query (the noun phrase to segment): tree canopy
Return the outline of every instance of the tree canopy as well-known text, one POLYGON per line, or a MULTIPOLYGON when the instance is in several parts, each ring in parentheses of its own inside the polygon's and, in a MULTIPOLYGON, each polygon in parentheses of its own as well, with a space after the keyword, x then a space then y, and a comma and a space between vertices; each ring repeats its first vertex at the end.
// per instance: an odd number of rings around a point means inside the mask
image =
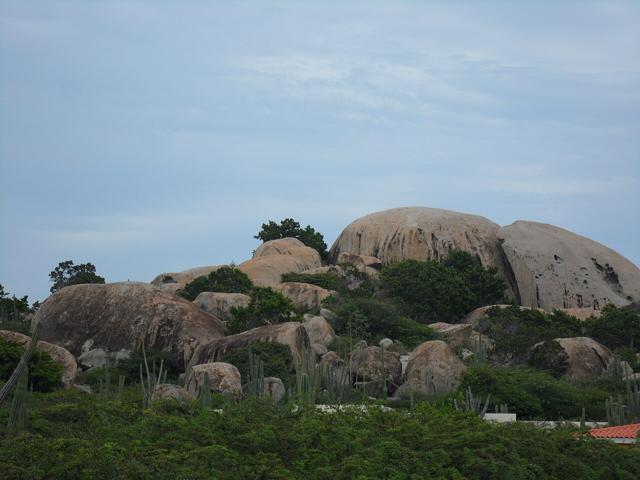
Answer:
POLYGON ((96 274, 96 267, 91 263, 87 263, 76 265, 70 259, 59 263, 57 267, 49 274, 50 280, 53 284, 50 290, 52 294, 64 287, 79 284, 104 284, 106 279, 96 274))
POLYGON ((254 238, 258 239, 264 242, 282 238, 295 238, 299 240, 307 246, 316 250, 324 261, 328 255, 327 247, 322 234, 309 225, 302 229, 301 224, 292 218, 288 218, 281 221, 279 224, 271 220, 267 223, 263 224, 261 230, 254 238))

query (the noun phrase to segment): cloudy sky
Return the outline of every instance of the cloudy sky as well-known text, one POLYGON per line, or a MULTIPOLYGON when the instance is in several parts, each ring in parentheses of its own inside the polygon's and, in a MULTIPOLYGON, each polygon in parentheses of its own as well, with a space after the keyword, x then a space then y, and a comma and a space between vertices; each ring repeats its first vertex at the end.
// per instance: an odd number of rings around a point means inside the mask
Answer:
POLYGON ((42 300, 49 292, 48 274, 60 260, 91 261, 108 280, 150 280, 159 272, 247 259, 258 242, 252 238, 263 221, 292 216, 321 230, 330 244, 345 225, 363 214, 397 206, 430 206, 483 215, 505 226, 520 218, 556 224, 606 244, 640 265, 640 2, 608 2, 484 2, 269 2, 55 1, 0 1, 0 283, 12 293, 42 300))

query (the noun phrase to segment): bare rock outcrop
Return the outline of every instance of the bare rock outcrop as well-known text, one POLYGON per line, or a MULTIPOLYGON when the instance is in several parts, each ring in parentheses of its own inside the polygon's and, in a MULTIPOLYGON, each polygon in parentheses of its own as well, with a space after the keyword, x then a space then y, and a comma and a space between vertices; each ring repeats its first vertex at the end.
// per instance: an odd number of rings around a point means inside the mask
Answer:
POLYGON ((426 341, 417 347, 409 356, 405 374, 405 382, 401 388, 403 392, 411 390, 429 395, 438 395, 448 393, 458 387, 463 374, 466 370, 465 366, 448 344, 440 340, 426 341))
POLYGON ((309 338, 303 324, 296 322, 283 323, 258 327, 241 333, 220 338, 211 341, 198 347, 192 358, 191 365, 197 365, 220 360, 225 352, 250 345, 257 342, 270 342, 280 344, 289 347, 294 362, 303 359, 302 355, 309 350, 310 346, 309 338))
POLYGON ((313 344, 320 344, 328 347, 336 337, 335 331, 324 317, 320 316, 305 315, 305 319, 303 325, 309 337, 310 342, 313 344))
POLYGON ((220 393, 227 393, 233 396, 239 396, 242 392, 241 374, 235 366, 228 363, 220 362, 214 362, 191 366, 186 376, 187 380, 186 389, 191 395, 196 396, 200 394, 205 383, 205 376, 208 376, 209 388, 211 392, 220 393))
POLYGON ((599 376, 605 372, 608 364, 612 355, 609 349, 593 339, 586 337, 572 337, 570 338, 557 338, 551 341, 557 342, 562 347, 568 358, 568 368, 564 375, 567 380, 577 380, 599 376))
POLYGON ((150 397, 150 403, 152 404, 163 401, 176 401, 180 403, 188 402, 193 399, 193 396, 184 388, 178 385, 170 384, 157 384, 153 390, 150 397))
POLYGON ((274 377, 265 377, 263 381, 263 394, 271 399, 275 404, 281 403, 285 399, 286 395, 286 390, 284 384, 280 378, 274 377))
POLYGON ((281 276, 286 273, 300 273, 323 266, 320 256, 316 250, 306 246, 298 240, 293 238, 285 238, 266 242, 256 249, 252 259, 242 263, 237 267, 242 271, 247 274, 254 284, 263 287, 274 287, 281 282, 281 276))
POLYGON ((274 289, 279 292, 284 296, 290 299, 298 310, 305 311, 320 308, 324 300, 336 292, 334 292, 312 284, 296 282, 285 282, 275 286, 274 289))
POLYGON ((423 260, 438 260, 446 257, 453 249, 466 251, 478 256, 483 265, 502 269, 503 265, 497 241, 498 225, 483 217, 445 210, 422 207, 405 207, 369 214, 353 222, 344 229, 331 248, 329 256, 330 263, 336 263, 343 252, 379 258, 384 265, 408 259, 423 260))
POLYGON ((61 346, 82 360, 83 356, 118 355, 126 357, 129 352, 140 348, 144 340, 146 348, 180 354, 186 364, 199 345, 223 336, 225 327, 218 318, 205 312, 190 302, 149 284, 130 282, 105 284, 88 284, 66 287, 50 296, 39 308, 35 319, 42 324, 41 339, 61 346))
MULTIPOLYGON (((78 371, 76 359, 69 351, 62 347, 45 341, 38 341, 36 345, 36 351, 47 353, 54 361, 62 366, 61 383, 65 388, 70 388, 73 384, 77 376, 78 371)), ((18 343, 25 346, 31 341, 31 337, 17 332, 4 330, 0 330, 0 338, 12 342, 18 343)))
POLYGON ((549 311, 555 308, 592 308, 598 310, 608 303, 620 306, 629 304, 640 299, 640 269, 614 251, 594 241, 552 225, 525 221, 519 221, 500 229, 498 236, 504 254, 517 285, 517 300, 524 306, 539 307, 549 311))
POLYGON ((473 330, 471 324, 452 324, 444 322, 438 322, 427 325, 438 333, 439 338, 446 342, 453 348, 458 347, 469 346, 470 341, 473 330))
MULTIPOLYGON (((477 328, 482 320, 488 317, 488 311, 493 308, 497 308, 501 309, 510 308, 514 305, 502 304, 498 304, 496 305, 490 305, 479 307, 475 309, 466 315, 462 321, 462 323, 472 325, 473 328, 477 328)), ((530 307, 521 307, 520 305, 519 309, 522 310, 526 309, 530 309, 530 307)), ((541 311, 543 309, 537 309, 541 311)))
POLYGON ((231 309, 235 307, 238 308, 248 306, 251 299, 248 295, 237 293, 202 292, 195 299, 193 303, 205 311, 217 317, 223 321, 228 321, 231 317, 231 309))

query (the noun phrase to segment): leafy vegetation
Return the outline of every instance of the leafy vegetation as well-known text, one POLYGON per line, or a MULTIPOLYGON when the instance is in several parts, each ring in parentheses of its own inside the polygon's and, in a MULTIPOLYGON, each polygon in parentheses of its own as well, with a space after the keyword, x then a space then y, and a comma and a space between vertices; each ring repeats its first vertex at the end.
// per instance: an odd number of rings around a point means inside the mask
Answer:
POLYGON ((423 403, 416 406, 411 415, 371 408, 367 412, 353 411, 319 414, 312 409, 292 410, 290 405, 278 408, 268 401, 250 398, 240 403, 227 405, 221 414, 195 403, 184 406, 168 403, 151 410, 140 410, 139 390, 127 387, 120 402, 102 400, 98 397, 71 391, 32 395, 28 400, 27 430, 21 434, 8 436, 5 431, 7 408, 0 409, 0 462, 3 479, 124 479, 137 478, 240 479, 249 478, 294 479, 422 478, 439 479, 528 479, 532 478, 631 479, 640 477, 640 451, 636 448, 624 448, 604 442, 577 438, 568 430, 549 431, 521 424, 497 425, 482 421, 477 416, 423 403))
POLYGON ((640 353, 640 312, 627 307, 619 308, 609 304, 602 309, 601 316, 597 318, 593 317, 585 321, 584 325, 588 335, 611 349, 624 348, 628 348, 640 353))
POLYGON ((530 352, 528 361, 529 365, 540 370, 545 371, 558 378, 565 374, 569 366, 568 355, 559 343, 551 340, 548 340, 533 347, 530 352))
POLYGON ((499 278, 495 269, 485 269, 476 258, 465 252, 454 251, 443 262, 407 260, 387 266, 383 269, 381 277, 383 293, 390 297, 410 316, 415 320, 428 323, 440 321, 452 322, 479 306, 498 303, 504 299, 505 283, 499 278))
POLYGON ((377 286, 375 281, 367 274, 359 270, 353 264, 341 264, 332 271, 312 274, 302 273, 288 273, 281 276, 282 282, 299 282, 312 284, 330 290, 336 291, 340 296, 353 297, 370 297, 375 295, 377 291, 377 286))
POLYGON ((227 333, 232 334, 239 333, 249 329, 263 325, 280 323, 289 320, 294 313, 295 308, 292 301, 270 288, 264 288, 254 287, 251 291, 250 295, 251 299, 248 307, 233 307, 231 310, 232 317, 227 324, 227 333))
POLYGON ((327 247, 322 234, 307 224, 306 228, 302 228, 299 222, 291 218, 288 218, 281 221, 279 224, 271 220, 267 223, 263 224, 261 230, 254 238, 258 239, 264 242, 282 238, 295 238, 299 240, 307 246, 316 250, 324 261, 328 255, 327 247))
POLYGON ((263 363, 264 373, 265 377, 276 377, 281 379, 285 385, 289 386, 293 385, 294 377, 293 362, 290 350, 287 346, 269 342, 256 342, 250 346, 228 350, 222 357, 220 361, 232 364, 237 367, 241 374, 241 378, 245 379, 249 378, 249 358, 250 354, 257 355, 263 363))
MULTIPOLYGON (((28 365, 28 385, 32 387, 34 391, 39 391, 44 392, 51 391, 59 386, 62 372, 62 367, 57 363, 45 352, 35 351, 31 356, 28 365)), ((7 381, 18 364, 25 349, 25 346, 17 342, 10 341, 0 338, 0 381, 7 381)))
POLYGON ((75 265, 73 261, 69 260, 68 261, 60 262, 56 268, 49 274, 50 280, 53 284, 50 290, 52 294, 64 287, 79 284, 104 284, 106 279, 96 274, 96 267, 91 263, 75 265))
MULTIPOLYGON (((28 295, 18 298, 13 294, 10 298, 8 293, 4 291, 4 287, 0 283, 0 329, 15 331, 29 335, 30 323, 26 320, 26 316, 34 311, 34 308, 29 306, 28 295)), ((34 304, 35 308, 38 305, 34 304)))
POLYGON ((575 318, 561 311, 555 311, 550 314, 532 309, 522 309, 516 306, 504 308, 495 307, 487 311, 487 316, 480 320, 478 327, 479 331, 494 340, 495 346, 492 353, 493 357, 499 360, 525 363, 529 355, 529 349, 534 345, 543 341, 561 337, 573 337, 582 335, 582 328, 580 322, 575 318))
POLYGON ((250 293, 254 286, 250 279, 244 272, 233 266, 223 266, 205 276, 200 276, 187 284, 177 293, 192 302, 201 292, 243 293, 246 294, 250 293))

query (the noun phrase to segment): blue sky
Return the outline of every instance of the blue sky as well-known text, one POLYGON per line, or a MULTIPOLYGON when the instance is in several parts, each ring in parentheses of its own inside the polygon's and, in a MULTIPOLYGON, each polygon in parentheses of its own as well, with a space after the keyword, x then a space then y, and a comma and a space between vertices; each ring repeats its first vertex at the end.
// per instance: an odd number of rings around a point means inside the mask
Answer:
POLYGON ((258 242, 252 238, 263 221, 292 216, 321 230, 330 244, 346 224, 363 214, 391 207, 421 205, 481 214, 503 225, 521 219, 552 223, 600 241, 640 265, 640 2, 604 2, 315 2, 9 1, 0 1, 0 283, 12 293, 42 300, 49 292, 48 273, 60 260, 91 261, 108 280, 150 280, 159 272, 247 259, 258 242))

